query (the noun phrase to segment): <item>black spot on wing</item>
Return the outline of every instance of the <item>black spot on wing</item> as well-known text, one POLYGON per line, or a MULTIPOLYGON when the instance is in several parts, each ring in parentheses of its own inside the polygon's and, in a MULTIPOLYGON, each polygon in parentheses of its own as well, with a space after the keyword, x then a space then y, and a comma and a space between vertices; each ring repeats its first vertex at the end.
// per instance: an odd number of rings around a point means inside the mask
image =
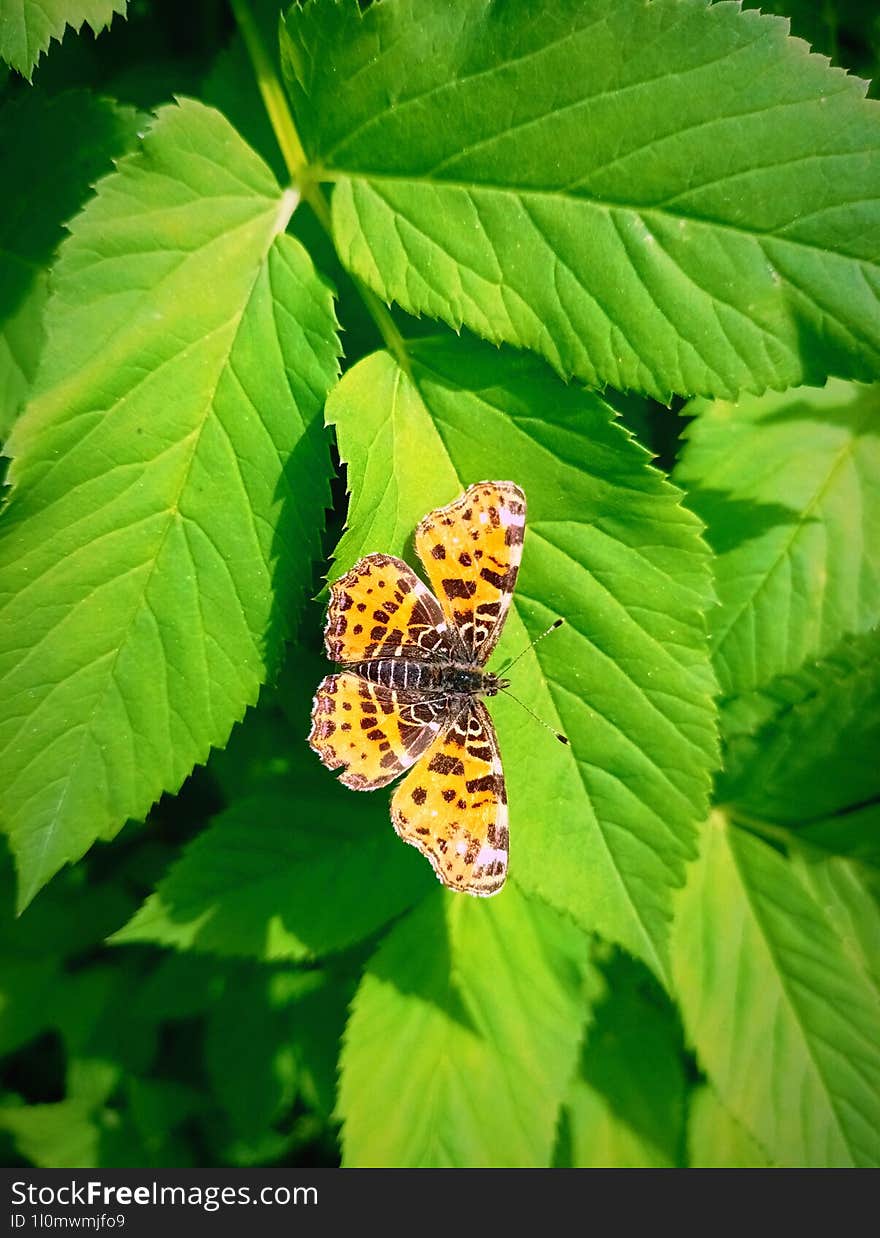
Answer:
POLYGON ((467 599, 473 597, 476 592, 477 586, 475 581, 460 579, 444 579, 441 583, 446 596, 451 600, 456 598, 467 599))
POLYGON ((464 766, 461 760, 443 753, 437 753, 430 762, 428 768, 432 771, 440 774, 444 776, 450 775, 459 777, 464 774, 464 766))
POLYGON ((503 574, 501 574, 489 568, 483 567, 480 573, 481 578, 503 592, 512 591, 515 581, 515 572, 509 570, 503 574))
POLYGON ((503 799, 504 795, 504 782, 502 777, 497 774, 488 774, 477 778, 466 781, 466 787, 469 793, 473 793, 483 791, 487 791, 493 794, 499 800, 503 799))

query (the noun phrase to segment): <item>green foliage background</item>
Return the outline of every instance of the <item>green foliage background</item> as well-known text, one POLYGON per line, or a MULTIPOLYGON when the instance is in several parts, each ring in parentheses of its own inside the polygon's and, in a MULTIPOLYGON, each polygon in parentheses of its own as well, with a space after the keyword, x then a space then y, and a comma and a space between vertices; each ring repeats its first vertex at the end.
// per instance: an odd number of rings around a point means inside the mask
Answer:
POLYGON ((6 468, 0 525, 0 1151, 5 1163, 61 1167, 164 1165, 865 1166, 880 1164, 880 190, 880 111, 865 80, 878 71, 880 17, 859 0, 753 6, 703 0, 378 0, 310 0, 279 17, 275 3, 149 0, 0 0, 0 155, 0 433, 6 468), (413 525, 431 508, 487 476, 516 479, 530 500, 523 568, 498 658, 514 655, 560 614, 567 625, 516 664, 516 694, 572 741, 563 751, 504 698, 493 704, 511 798, 511 881, 492 901, 451 895, 391 830, 386 797, 341 789, 305 745, 312 691, 322 674, 322 583, 374 549, 410 556, 413 525))

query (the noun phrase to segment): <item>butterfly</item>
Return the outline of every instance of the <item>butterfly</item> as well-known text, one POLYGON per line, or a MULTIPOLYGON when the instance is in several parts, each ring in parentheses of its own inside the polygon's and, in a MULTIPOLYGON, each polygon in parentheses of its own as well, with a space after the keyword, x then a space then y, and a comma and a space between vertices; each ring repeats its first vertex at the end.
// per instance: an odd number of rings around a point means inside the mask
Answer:
POLYGON ((401 559, 382 553, 370 553, 332 584, 325 631, 326 655, 344 668, 321 681, 314 699, 309 743, 328 769, 341 769, 340 782, 355 790, 376 790, 409 771, 390 801, 392 822, 399 836, 427 857, 441 882, 454 890, 485 897, 499 892, 508 871, 508 808, 502 764, 495 729, 483 699, 506 689, 508 681, 484 668, 499 639, 511 602, 522 555, 526 518, 526 497, 512 481, 484 481, 473 485, 451 503, 428 514, 415 529, 415 549, 432 589, 401 559))

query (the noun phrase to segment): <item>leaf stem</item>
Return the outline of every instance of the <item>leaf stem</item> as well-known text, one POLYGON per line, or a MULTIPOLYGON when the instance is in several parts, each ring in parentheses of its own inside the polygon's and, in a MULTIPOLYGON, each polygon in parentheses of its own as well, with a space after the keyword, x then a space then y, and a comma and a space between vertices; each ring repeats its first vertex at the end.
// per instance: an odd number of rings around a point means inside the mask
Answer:
MULTIPOLYGON (((349 270, 349 276, 378 330, 387 349, 395 358, 407 376, 411 378, 410 361, 405 338, 398 329, 388 308, 377 295, 357 276, 349 270)), ((322 189, 316 180, 310 179, 303 193, 331 241, 333 241, 332 225, 330 207, 322 189)))
POLYGON ((388 308, 374 292, 352 273, 351 277, 376 325, 389 352, 394 356, 404 373, 411 379, 412 375, 406 340, 399 330, 392 317, 388 308))
POLYGON ((721 805, 719 809, 731 823, 738 825, 759 836, 788 848, 797 841, 795 833, 790 828, 774 824, 744 812, 732 805, 721 805))
POLYGON ((308 161, 287 102, 283 88, 266 49, 247 0, 230 0, 235 19, 244 40, 247 51, 252 63, 258 86, 274 132, 292 180, 305 197, 308 179, 308 161))
MULTIPOLYGON (((728 821, 769 842, 783 847, 788 855, 798 851, 820 853, 827 857, 848 858, 858 859, 857 855, 848 856, 847 852, 837 849, 827 842, 801 836, 798 829, 774 824, 753 816, 729 805, 722 805, 717 810, 724 814, 728 821)), ((844 810, 840 815, 846 815, 848 810, 844 810)), ((803 825, 810 824, 804 821, 803 825)))
MULTIPOLYGON (((310 165, 296 127, 284 90, 269 56, 247 0, 230 0, 235 19, 244 40, 267 113, 293 183, 312 208, 320 224, 332 242, 333 238, 330 207, 318 181, 325 176, 324 170, 314 168, 310 165)), ((412 376, 405 339, 397 327, 387 307, 376 294, 350 271, 350 276, 385 344, 406 374, 412 376)))

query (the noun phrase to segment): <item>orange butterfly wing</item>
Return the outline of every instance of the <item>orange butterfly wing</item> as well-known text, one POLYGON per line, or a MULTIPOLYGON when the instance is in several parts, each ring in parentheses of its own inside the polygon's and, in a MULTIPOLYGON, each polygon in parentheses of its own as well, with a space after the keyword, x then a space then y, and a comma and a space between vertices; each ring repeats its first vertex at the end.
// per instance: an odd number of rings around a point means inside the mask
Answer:
POLYGON ((414 763, 437 737, 448 720, 448 704, 442 699, 434 702, 369 682, 350 672, 342 672, 325 677, 319 686, 313 702, 309 743, 326 767, 332 770, 343 769, 338 780, 355 790, 372 790, 386 785, 414 763))
POLYGON ((391 806, 392 823, 402 839, 418 848, 430 861, 440 881, 451 889, 479 896, 491 896, 503 888, 508 866, 508 817, 505 784, 496 735, 486 706, 474 699, 440 735, 395 791, 391 806))
POLYGON ((449 626, 457 632, 469 663, 480 666, 488 660, 500 636, 514 590, 522 554, 526 515, 526 500, 523 491, 510 481, 478 482, 452 503, 429 514, 417 527, 414 545, 449 626))
MULTIPOLYGON (((395 831, 429 859, 439 879, 451 889, 487 897, 502 889, 508 869, 508 817, 505 785, 497 738, 486 706, 474 696, 461 708, 462 698, 403 691, 370 682, 347 670, 324 678, 314 699, 310 744, 328 768, 341 769, 340 780, 349 787, 366 790, 384 786, 406 770, 411 770, 392 795, 391 813, 395 831), (461 712, 451 719, 452 702, 461 712)), ((482 482, 472 486, 454 502, 429 514, 416 528, 415 547, 435 592, 426 587, 404 561, 385 554, 368 554, 332 585, 325 634, 326 653, 335 661, 348 664, 385 658, 484 665, 497 643, 511 602, 521 558, 527 504, 522 490, 512 482, 482 482)))
POLYGON ((423 661, 444 657, 448 660, 462 657, 462 651, 436 598, 406 563, 390 555, 375 553, 366 556, 331 585, 325 633, 325 647, 329 658, 342 664, 392 657, 423 661))

